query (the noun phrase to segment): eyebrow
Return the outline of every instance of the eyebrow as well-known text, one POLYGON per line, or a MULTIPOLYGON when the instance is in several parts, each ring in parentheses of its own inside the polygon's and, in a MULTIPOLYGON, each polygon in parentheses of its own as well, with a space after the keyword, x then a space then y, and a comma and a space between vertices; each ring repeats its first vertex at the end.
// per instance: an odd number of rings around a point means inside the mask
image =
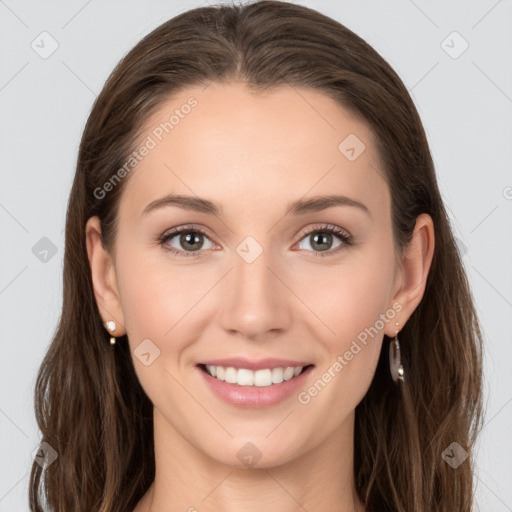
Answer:
MULTIPOLYGON (((367 206, 360 202, 343 195, 323 195, 305 199, 300 199, 288 204, 285 211, 285 216, 290 215, 295 215, 297 216, 320 211, 337 206, 348 206, 357 208, 364 212, 371 217, 372 216, 367 206)), ((154 210, 168 206, 176 206, 186 210, 218 216, 222 215, 223 209, 221 204, 204 198, 182 195, 170 194, 161 198, 155 200, 148 204, 142 212, 142 216, 154 210)))

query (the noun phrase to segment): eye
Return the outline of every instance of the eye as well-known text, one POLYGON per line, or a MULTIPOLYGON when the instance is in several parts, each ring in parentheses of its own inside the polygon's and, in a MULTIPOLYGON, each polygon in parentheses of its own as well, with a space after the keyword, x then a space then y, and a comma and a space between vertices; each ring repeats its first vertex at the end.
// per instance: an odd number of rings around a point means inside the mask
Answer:
POLYGON ((208 239, 206 232, 199 228, 194 228, 187 226, 181 226, 165 233, 158 238, 158 242, 163 246, 165 250, 177 255, 189 257, 195 257, 199 255, 202 250, 212 249, 213 243, 208 239), (205 239, 209 241, 210 246, 204 247, 204 243, 205 239), (177 248, 171 245, 172 240, 177 245, 182 247, 177 248))
POLYGON ((337 226, 329 225, 325 225, 320 227, 314 227, 309 229, 301 240, 307 240, 310 248, 306 247, 307 250, 312 250, 315 256, 319 256, 321 257, 333 255, 344 249, 345 246, 350 246, 352 243, 352 235, 337 226), (331 250, 336 238, 338 239, 338 244, 334 246, 334 250, 331 250))
MULTIPOLYGON (((212 249, 214 245, 208 237, 206 232, 201 228, 189 226, 180 226, 164 233, 157 240, 160 245, 167 251, 178 256, 193 257, 199 256, 203 250, 212 249), (205 240, 209 242, 210 246, 204 247, 205 240)), ((352 244, 352 235, 337 226, 331 225, 322 225, 324 226, 310 228, 305 234, 301 240, 307 240, 309 247, 304 248, 312 252, 315 256, 325 257, 335 254, 352 244), (332 247, 338 238, 338 244, 332 247)), ((305 247, 299 247, 301 250, 305 247)))

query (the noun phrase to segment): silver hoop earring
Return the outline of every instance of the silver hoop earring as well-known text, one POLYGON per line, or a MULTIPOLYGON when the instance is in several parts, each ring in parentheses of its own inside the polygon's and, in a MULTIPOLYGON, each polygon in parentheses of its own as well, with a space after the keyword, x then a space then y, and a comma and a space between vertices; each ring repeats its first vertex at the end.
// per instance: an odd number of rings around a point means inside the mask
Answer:
MULTIPOLYGON (((396 330, 395 337, 390 341, 389 352, 389 360, 391 377, 395 383, 398 383, 398 380, 404 382, 404 369, 401 363, 400 350, 400 346, 399 341, 397 336, 398 332, 396 330)), ((400 325, 397 322, 396 325, 400 325)))

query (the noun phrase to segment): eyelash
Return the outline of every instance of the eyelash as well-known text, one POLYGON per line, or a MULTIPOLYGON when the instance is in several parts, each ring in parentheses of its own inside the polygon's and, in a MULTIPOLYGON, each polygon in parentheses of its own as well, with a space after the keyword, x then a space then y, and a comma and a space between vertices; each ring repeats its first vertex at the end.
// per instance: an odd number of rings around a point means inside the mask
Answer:
MULTIPOLYGON (((309 251, 313 252, 315 257, 326 257, 336 254, 346 246, 352 245, 354 237, 344 230, 334 225, 325 224, 325 225, 308 229, 303 235, 299 241, 300 241, 312 233, 327 233, 336 235, 343 243, 334 250, 322 251, 309 251)), ((184 232, 189 233, 201 234, 209 238, 207 233, 200 228, 189 226, 181 226, 169 232, 166 232, 157 238, 157 242, 167 251, 173 254, 188 257, 198 257, 202 251, 181 251, 166 245, 167 241, 184 232)))

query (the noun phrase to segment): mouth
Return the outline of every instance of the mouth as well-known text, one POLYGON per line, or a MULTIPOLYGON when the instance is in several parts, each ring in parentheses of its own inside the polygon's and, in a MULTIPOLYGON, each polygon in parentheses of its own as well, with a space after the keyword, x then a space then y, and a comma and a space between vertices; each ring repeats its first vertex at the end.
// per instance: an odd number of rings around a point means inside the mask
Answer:
POLYGON ((280 366, 269 368, 262 368, 255 370, 244 368, 238 368, 231 366, 225 366, 209 364, 198 364, 197 366, 205 373, 219 381, 223 381, 230 384, 234 384, 239 386, 264 388, 267 387, 274 387, 279 385, 286 381, 293 380, 306 372, 315 365, 309 364, 301 366, 280 366))

